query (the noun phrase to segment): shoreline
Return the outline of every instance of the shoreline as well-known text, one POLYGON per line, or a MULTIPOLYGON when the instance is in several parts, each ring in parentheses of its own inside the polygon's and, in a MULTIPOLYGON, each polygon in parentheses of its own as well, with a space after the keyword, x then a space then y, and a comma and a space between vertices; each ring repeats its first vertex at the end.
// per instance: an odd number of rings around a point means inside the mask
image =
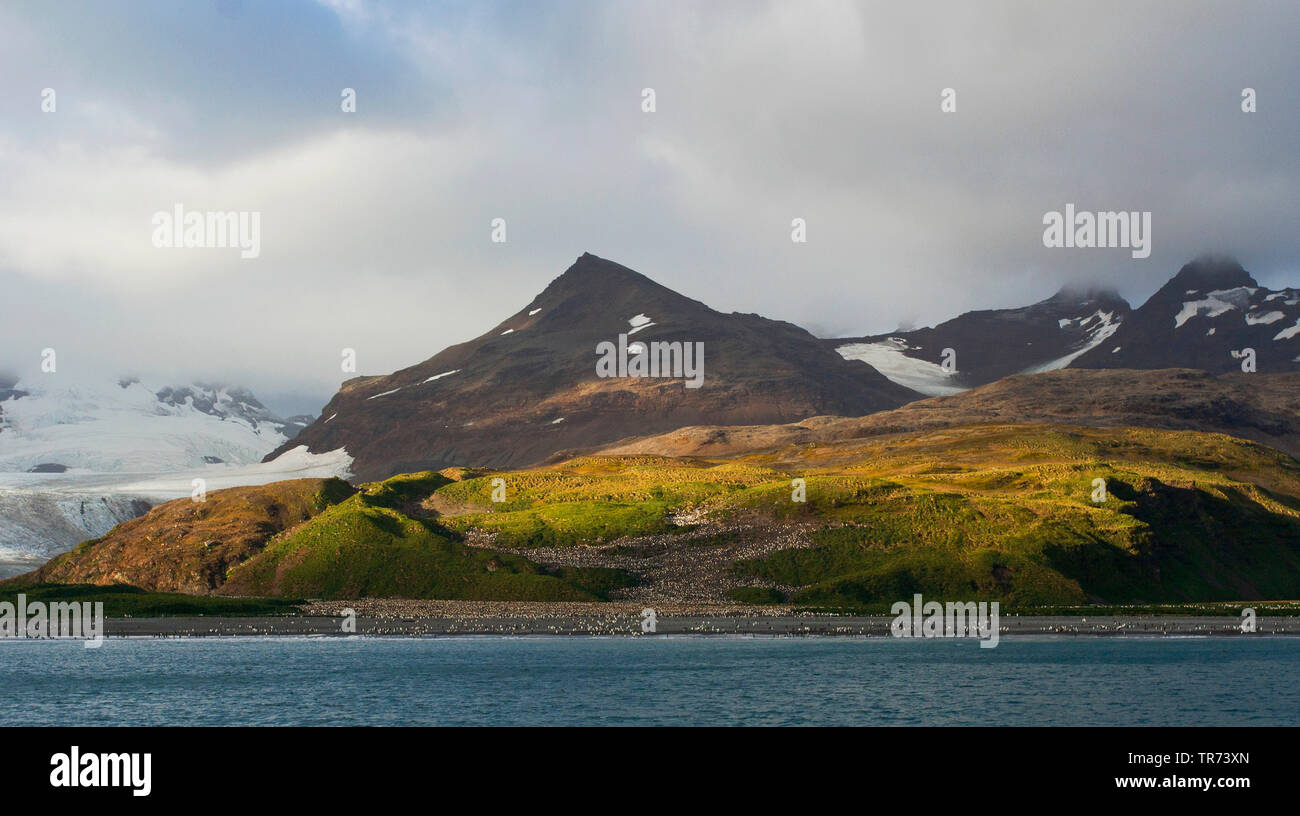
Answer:
MULTIPOLYGON (((313 636, 434 637, 476 635, 517 636, 586 636, 721 635, 892 637, 890 629, 894 616, 859 616, 819 614, 676 614, 666 611, 657 614, 653 632, 645 632, 638 612, 615 611, 593 614, 462 614, 383 616, 367 615, 358 610, 354 631, 345 631, 342 617, 311 615, 228 617, 106 618, 106 637, 166 637, 313 636)), ((1182 636, 1300 636, 1300 616, 1257 618, 1255 633, 1242 633, 1240 619, 1228 616, 1004 616, 999 621, 999 636, 1171 637, 1182 636)))

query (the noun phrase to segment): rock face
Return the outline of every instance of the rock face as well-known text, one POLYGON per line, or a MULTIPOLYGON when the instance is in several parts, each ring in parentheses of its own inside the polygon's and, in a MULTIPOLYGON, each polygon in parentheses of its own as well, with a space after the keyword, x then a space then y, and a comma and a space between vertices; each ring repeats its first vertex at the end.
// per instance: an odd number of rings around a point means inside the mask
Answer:
POLYGON ((528 305, 479 338, 448 348, 424 362, 386 376, 359 377, 345 383, 314 423, 267 458, 300 444, 317 453, 346 447, 358 478, 375 479, 398 473, 468 464, 503 467, 529 465, 568 449, 590 446, 694 424, 742 424, 788 422, 820 414, 860 415, 898 406, 920 395, 890 381, 868 365, 843 359, 822 341, 794 325, 749 314, 723 314, 664 287, 621 265, 585 253, 528 305), (628 344, 659 342, 703 343, 703 384, 689 389, 682 377, 598 377, 597 346, 603 342, 617 343, 619 334, 628 335, 628 344))
POLYGON ((825 340, 844 357, 869 362, 894 381, 932 396, 950 394, 1018 373, 1062 369, 1112 335, 1129 315, 1130 307, 1118 294, 1111 290, 1064 288, 1052 297, 1027 307, 969 312, 933 327, 858 338, 825 340), (942 368, 944 349, 953 349, 951 373, 942 368))
POLYGON ((1075 368, 1194 368, 1218 373, 1242 370, 1244 349, 1253 349, 1256 372, 1300 371, 1300 289, 1273 290, 1261 287, 1235 260, 1205 256, 1188 264, 1123 323, 1106 341, 1072 363, 1075 368))

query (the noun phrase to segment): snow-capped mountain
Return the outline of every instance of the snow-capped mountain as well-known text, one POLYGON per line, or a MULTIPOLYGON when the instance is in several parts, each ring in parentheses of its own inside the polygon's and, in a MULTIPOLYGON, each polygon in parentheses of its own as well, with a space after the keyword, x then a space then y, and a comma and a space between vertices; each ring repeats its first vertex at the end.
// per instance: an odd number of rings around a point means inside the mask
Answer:
POLYGON ((182 470, 209 464, 245 464, 259 461, 269 451, 291 439, 305 424, 303 417, 290 422, 277 417, 245 389, 198 383, 182 386, 150 387, 136 378, 86 383, 66 383, 55 374, 0 385, 0 472, 162 472, 182 470))
POLYGON ((1271 290, 1260 286, 1235 260, 1205 256, 1186 265, 1100 345, 1074 362, 1074 367, 1147 369, 1164 368, 1194 368, 1217 373, 1240 371, 1253 350, 1254 368, 1258 373, 1300 371, 1300 289, 1271 290))
POLYGON ((1300 288, 1264 289, 1234 260, 1207 256, 1192 261, 1135 311, 1115 291, 1064 289, 1048 299, 1024 308, 969 312, 933 327, 875 336, 826 340, 842 357, 867 362, 894 382, 929 396, 948 395, 1019 373, 1035 373, 1065 368, 1150 369, 1188 368, 1217 373, 1240 371, 1249 359, 1258 373, 1300 371, 1300 288), (945 349, 952 349, 949 367, 943 367, 945 349))
POLYGON ((423 362, 391 374, 350 379, 292 445, 305 444, 316 454, 343 448, 356 457, 355 472, 363 480, 451 465, 520 466, 540 461, 559 452, 694 424, 746 424, 795 421, 822 414, 858 415, 904 404, 920 395, 895 384, 866 365, 842 359, 805 329, 752 314, 722 314, 618 264, 586 253, 523 308, 478 338, 449 347, 423 362), (600 368, 602 343, 623 350, 659 368, 663 346, 675 343, 679 351, 702 344, 700 379, 672 375, 626 376, 600 368))
POLYGON ((1112 290, 1066 288, 1046 300, 1022 308, 972 311, 933 327, 873 336, 825 341, 847 359, 865 361, 895 382, 930 396, 951 394, 1014 374, 1054 370, 1066 367, 1114 334, 1131 312, 1128 303, 1112 290), (951 349, 948 367, 944 367, 945 349, 951 349))

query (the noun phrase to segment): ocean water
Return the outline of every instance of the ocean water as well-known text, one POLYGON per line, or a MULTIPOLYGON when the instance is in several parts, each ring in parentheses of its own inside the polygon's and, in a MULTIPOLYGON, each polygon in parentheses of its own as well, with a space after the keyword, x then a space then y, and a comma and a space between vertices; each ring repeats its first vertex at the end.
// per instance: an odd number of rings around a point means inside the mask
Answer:
POLYGON ((980 649, 973 641, 757 637, 519 638, 372 638, 112 639, 96 651, 77 642, 0 640, 0 725, 872 725, 1300 725, 1300 638, 1003 638, 996 649, 980 649))

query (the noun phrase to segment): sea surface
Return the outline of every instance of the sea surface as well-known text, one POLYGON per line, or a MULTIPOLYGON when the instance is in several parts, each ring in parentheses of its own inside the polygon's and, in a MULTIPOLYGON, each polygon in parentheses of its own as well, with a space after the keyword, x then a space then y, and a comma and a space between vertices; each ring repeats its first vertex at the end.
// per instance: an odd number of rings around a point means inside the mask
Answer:
POLYGON ((80 642, 0 640, 0 725, 967 725, 1300 725, 1300 638, 1175 638, 1003 637, 997 649, 982 649, 973 641, 820 638, 663 637, 580 637, 110 639, 100 649, 85 649, 80 642))

